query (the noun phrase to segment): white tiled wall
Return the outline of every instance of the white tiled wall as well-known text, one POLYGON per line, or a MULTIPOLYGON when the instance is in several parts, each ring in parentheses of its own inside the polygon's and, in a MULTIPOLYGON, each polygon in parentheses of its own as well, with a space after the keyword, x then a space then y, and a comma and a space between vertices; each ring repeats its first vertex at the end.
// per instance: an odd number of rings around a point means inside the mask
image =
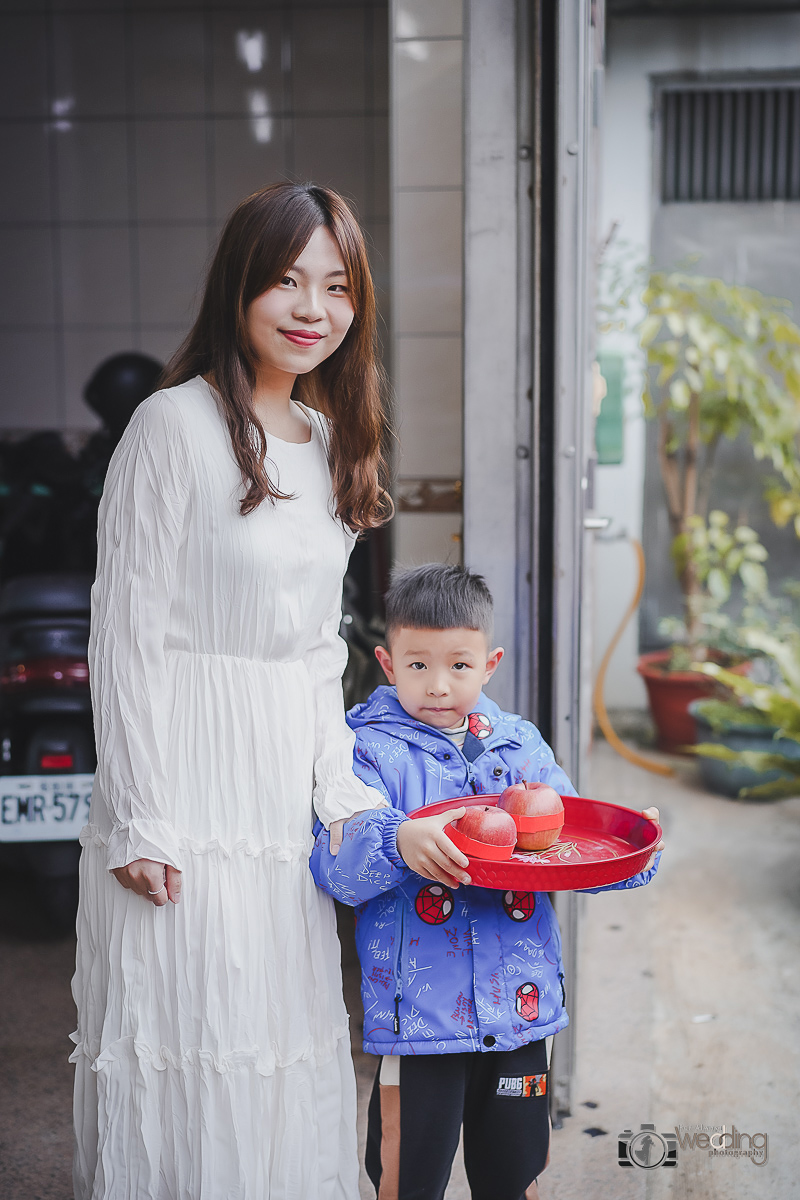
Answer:
POLYGON ((394 557, 398 565, 409 566, 430 562, 458 563, 461 559, 460 531, 461 519, 458 514, 420 513, 405 513, 395 518, 394 557))
MULTIPOLYGON (((401 480, 460 479, 462 473, 463 245, 463 71, 462 0, 391 0, 392 119, 393 355, 400 448, 398 468, 401 480)), ((395 522, 395 555, 401 563, 460 559, 461 514, 451 513, 399 512, 395 522)))
POLYGON ((460 478, 462 465, 461 428, 460 418, 462 395, 462 356, 460 338, 448 336, 420 337, 410 335, 396 339, 394 366, 395 386, 402 405, 400 414, 403 463, 412 463, 416 475, 424 477, 460 478))
POLYGON ((369 236, 385 322, 389 307, 388 0, 66 0, 0 0, 0 278, 0 429, 89 428, 94 423, 80 393, 97 364, 114 352, 138 348, 165 361, 183 337, 194 313, 203 274, 224 217, 243 196, 280 177, 311 178, 336 187, 353 200, 369 236))

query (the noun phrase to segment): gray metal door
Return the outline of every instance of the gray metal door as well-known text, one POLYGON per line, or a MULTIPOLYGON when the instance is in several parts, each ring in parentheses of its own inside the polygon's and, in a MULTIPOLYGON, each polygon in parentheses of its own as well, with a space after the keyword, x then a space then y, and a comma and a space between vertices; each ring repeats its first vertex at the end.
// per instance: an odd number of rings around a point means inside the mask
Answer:
MULTIPOLYGON (((554 311, 555 317, 554 402, 555 428, 553 449, 555 534, 553 560, 553 701, 552 734, 554 750, 580 791, 585 777, 586 755, 591 733, 591 617, 587 567, 593 466, 592 364, 594 357, 594 285, 597 146, 602 82, 603 4, 587 0, 560 0, 558 9, 555 162, 556 189, 554 311)), ((578 895, 562 892, 556 896, 556 909, 562 929, 566 978, 572 1021, 566 1033, 555 1039, 551 1071, 552 1107, 555 1114, 571 1112, 576 1043, 575 1000, 578 983, 578 895)))

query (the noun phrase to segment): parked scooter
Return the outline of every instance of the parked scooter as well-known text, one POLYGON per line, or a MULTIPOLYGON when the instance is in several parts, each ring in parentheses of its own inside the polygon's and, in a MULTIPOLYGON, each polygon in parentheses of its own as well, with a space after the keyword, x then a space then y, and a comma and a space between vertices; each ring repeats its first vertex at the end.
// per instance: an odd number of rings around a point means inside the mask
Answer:
POLYGON ((77 898, 78 835, 87 818, 94 770, 96 765, 87 656, 91 576, 83 574, 22 576, 3 585, 0 595, 0 863, 16 868, 26 867, 37 876, 37 891, 47 916, 56 928, 65 932, 73 925, 77 898))
POLYGON ((88 648, 91 585, 95 567, 97 509, 109 460, 136 406, 155 390, 162 365, 139 354, 121 354, 102 364, 86 386, 85 399, 103 421, 103 429, 92 436, 78 460, 70 456, 58 433, 39 433, 4 450, 0 489, 0 865, 33 873, 37 880, 37 894, 53 929, 65 933, 74 927, 78 888, 79 832, 86 823, 96 760, 89 685, 88 648))

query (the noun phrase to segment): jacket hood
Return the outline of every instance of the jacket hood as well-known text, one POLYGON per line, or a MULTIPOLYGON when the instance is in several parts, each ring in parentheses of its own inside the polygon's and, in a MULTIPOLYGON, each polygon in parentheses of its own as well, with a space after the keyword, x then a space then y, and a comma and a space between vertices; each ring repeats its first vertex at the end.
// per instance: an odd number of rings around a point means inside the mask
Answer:
MULTIPOLYGON (((395 686, 384 685, 377 688, 366 701, 355 706, 347 713, 348 724, 355 730, 367 727, 384 729, 390 735, 420 745, 434 753, 443 743, 452 744, 445 733, 410 716, 400 705, 395 686)), ((504 745, 519 747, 522 743, 517 728, 520 716, 505 713, 497 704, 481 692, 474 710, 469 715, 469 731, 482 742, 484 750, 504 745)))

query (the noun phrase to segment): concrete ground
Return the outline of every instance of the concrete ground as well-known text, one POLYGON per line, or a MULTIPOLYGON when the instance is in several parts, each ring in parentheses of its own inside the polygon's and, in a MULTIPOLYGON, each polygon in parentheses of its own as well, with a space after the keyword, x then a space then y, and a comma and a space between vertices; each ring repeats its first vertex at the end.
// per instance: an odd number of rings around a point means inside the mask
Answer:
MULTIPOLYGON (((600 741, 593 752, 591 795, 641 808, 654 803, 661 809, 667 847, 660 874, 650 887, 631 893, 583 897, 578 995, 570 1004, 577 1026, 577 1074, 573 1114, 553 1136, 552 1164, 540 1180, 540 1200, 658 1200, 661 1196, 685 1200, 785 1200, 800 1195, 800 1140, 797 1133, 800 1087, 800 799, 763 805, 737 803, 699 791, 691 763, 678 763, 679 776, 668 781, 625 763, 600 741), (760 1168, 745 1158, 710 1158, 703 1149, 679 1149, 676 1169, 619 1168, 616 1134, 646 1122, 662 1133, 697 1123, 768 1136, 768 1162, 760 1168)), ((1 1200, 70 1200, 70 1075, 68 1035, 75 1022, 68 986, 75 952, 71 940, 50 941, 25 880, 3 876, 0 881, 0 1193, 1 1200)), ((345 993, 357 1024, 357 974, 350 939, 344 936, 345 993)), ((362 1139, 366 1100, 375 1070, 374 1060, 357 1052, 362 1139)), ((460 1162, 456 1164, 446 1200, 467 1200, 469 1194, 460 1162)), ((375 1192, 364 1178, 361 1195, 371 1199, 375 1192)))
POLYGON ((539 1182, 542 1200, 585 1200, 587 1196, 650 1200, 666 1196, 682 1200, 787 1199, 800 1194, 798 1124, 800 1088, 800 798, 770 803, 738 803, 699 790, 693 765, 677 760, 678 777, 666 780, 629 765, 601 741, 593 751, 591 795, 634 807, 659 806, 667 845, 658 876, 647 889, 582 898, 580 977, 577 1001, 578 1066, 573 1114, 553 1137, 551 1166, 539 1182), (742 1157, 711 1158, 703 1149, 679 1149, 676 1169, 621 1169, 617 1163, 617 1133, 651 1121, 659 1132, 700 1123, 768 1137, 768 1161, 761 1167, 742 1157), (593 1128, 606 1131, 593 1137, 584 1131, 593 1128))
POLYGON ((0 1197, 4 1200, 68 1200, 72 1197, 71 1168, 72 1139, 71 1124, 72 1067, 67 1060, 72 1048, 67 1035, 76 1027, 70 987, 75 957, 74 938, 52 940, 45 920, 38 914, 35 891, 26 877, 1 872, 0 877, 0 1197))

